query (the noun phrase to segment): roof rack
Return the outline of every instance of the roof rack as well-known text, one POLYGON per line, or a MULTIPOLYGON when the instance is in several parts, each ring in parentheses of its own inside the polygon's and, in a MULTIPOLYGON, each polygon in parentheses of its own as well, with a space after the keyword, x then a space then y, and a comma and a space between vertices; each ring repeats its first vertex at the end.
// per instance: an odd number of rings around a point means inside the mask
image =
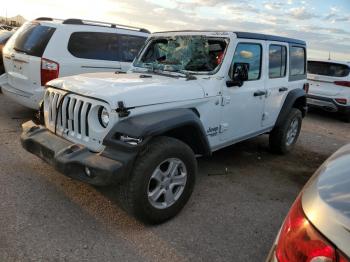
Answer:
POLYGON ((55 20, 59 21, 63 21, 63 19, 60 19, 48 17, 40 17, 33 20, 36 21, 55 21, 55 20))
POLYGON ((130 26, 118 24, 116 24, 105 22, 96 21, 79 19, 67 19, 62 22, 62 24, 84 25, 97 26, 98 26, 123 29, 129 30, 138 31, 146 33, 150 33, 150 31, 146 29, 130 26))

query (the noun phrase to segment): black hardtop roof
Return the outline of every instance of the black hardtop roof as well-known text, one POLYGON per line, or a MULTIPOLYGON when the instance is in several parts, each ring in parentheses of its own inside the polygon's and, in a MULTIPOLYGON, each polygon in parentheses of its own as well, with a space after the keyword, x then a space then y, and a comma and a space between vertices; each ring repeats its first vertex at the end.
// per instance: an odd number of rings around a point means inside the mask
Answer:
POLYGON ((270 35, 266 34, 255 33, 247 32, 232 31, 222 30, 224 31, 218 30, 180 30, 176 31, 172 31, 154 32, 157 33, 176 33, 187 32, 185 33, 192 32, 231 32, 236 34, 238 38, 253 39, 271 41, 285 42, 295 44, 302 45, 306 45, 306 41, 291 38, 279 36, 270 35))

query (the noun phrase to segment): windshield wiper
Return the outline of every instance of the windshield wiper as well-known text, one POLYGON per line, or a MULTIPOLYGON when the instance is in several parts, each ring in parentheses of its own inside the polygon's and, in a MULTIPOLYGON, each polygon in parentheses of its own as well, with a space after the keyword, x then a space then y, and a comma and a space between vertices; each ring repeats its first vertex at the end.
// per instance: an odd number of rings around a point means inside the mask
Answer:
POLYGON ((169 73, 165 73, 168 72, 172 72, 170 71, 163 70, 157 69, 152 69, 154 70, 149 69, 148 72, 151 73, 157 74, 159 75, 166 76, 170 77, 177 78, 180 76, 178 75, 171 74, 169 73))
POLYGON ((171 72, 174 72, 183 74, 186 78, 186 80, 195 80, 197 79, 194 75, 189 72, 188 71, 179 69, 180 70, 175 70, 171 72))
MULTIPOLYGON (((158 68, 155 68, 153 63, 145 63, 143 69, 146 69, 148 73, 152 73, 164 76, 173 77, 177 78, 178 77, 185 77, 187 81, 188 80, 196 80, 197 78, 192 74, 187 71, 181 69, 175 70, 166 70, 158 68), (176 74, 171 74, 174 73, 176 74)), ((134 70, 136 69, 132 70, 135 72, 136 71, 140 72, 142 70, 134 70)))

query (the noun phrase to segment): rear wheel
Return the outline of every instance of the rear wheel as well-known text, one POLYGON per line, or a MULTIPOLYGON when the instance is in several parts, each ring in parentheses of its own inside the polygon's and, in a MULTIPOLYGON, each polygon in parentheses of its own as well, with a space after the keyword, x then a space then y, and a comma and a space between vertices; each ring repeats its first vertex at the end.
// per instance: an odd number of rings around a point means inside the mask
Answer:
POLYGON ((161 223, 173 217, 180 212, 189 199, 193 190, 197 168, 196 160, 193 152, 190 147, 181 141, 168 137, 159 137, 152 140, 143 153, 138 157, 130 178, 125 184, 121 186, 121 200, 124 207, 128 212, 134 215, 140 220, 146 223, 155 224, 161 223))
POLYGON ((293 107, 289 114, 283 123, 278 126, 274 128, 270 135, 269 141, 271 150, 276 153, 285 154, 292 150, 292 149, 296 143, 299 136, 302 124, 302 114, 300 110, 293 107))

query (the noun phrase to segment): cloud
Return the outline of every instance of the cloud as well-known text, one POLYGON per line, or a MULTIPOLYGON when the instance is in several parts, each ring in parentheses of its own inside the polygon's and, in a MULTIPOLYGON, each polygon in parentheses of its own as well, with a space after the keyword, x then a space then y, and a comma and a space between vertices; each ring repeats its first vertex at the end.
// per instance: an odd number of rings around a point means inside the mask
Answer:
MULTIPOLYGON (((220 4, 224 4, 228 2, 230 2, 230 0, 193 0, 190 2, 188 2, 196 5, 207 6, 215 6, 220 4)), ((182 3, 180 2, 184 3, 181 1, 177 1, 175 2, 182 3)), ((246 2, 244 0, 242 1, 246 2)))
POLYGON ((252 4, 248 3, 240 3, 238 4, 234 4, 228 5, 225 7, 229 10, 228 11, 244 13, 249 12, 256 13, 260 13, 261 11, 260 9, 256 7, 252 4))
POLYGON ((289 13, 288 11, 289 16, 295 19, 304 20, 305 20, 318 17, 317 15, 310 13, 304 6, 302 7, 297 7, 289 9, 289 13))
POLYGON ((311 1, 293 0, 195 0, 102 0, 92 7, 92 0, 60 0, 48 5, 46 0, 20 0, 16 1, 8 1, 7 6, 9 15, 14 17, 18 12, 30 19, 44 15, 63 18, 78 17, 94 20, 99 20, 143 27, 153 31, 194 29, 195 30, 216 30, 247 31, 293 37, 306 40, 310 49, 315 54, 336 50, 343 55, 338 58, 350 60, 350 44, 349 39, 350 17, 346 9, 345 4, 336 6, 331 2, 318 5, 310 5, 311 1))
POLYGON ((342 16, 344 17, 339 17, 334 19, 334 22, 350 22, 350 16, 342 16))
POLYGON ((264 5, 265 8, 269 10, 279 10, 283 8, 285 4, 286 3, 280 2, 265 2, 264 5))

